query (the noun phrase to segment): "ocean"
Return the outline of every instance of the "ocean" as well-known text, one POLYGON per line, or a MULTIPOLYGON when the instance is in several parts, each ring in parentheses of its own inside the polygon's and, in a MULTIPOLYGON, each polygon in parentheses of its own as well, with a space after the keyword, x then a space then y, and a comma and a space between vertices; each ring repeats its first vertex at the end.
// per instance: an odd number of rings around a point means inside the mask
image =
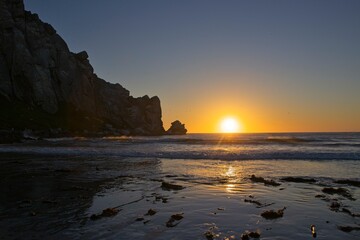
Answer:
POLYGON ((138 137, 118 137, 96 138, 64 138, 46 139, 43 141, 29 141, 25 143, 16 145, 4 145, 0 146, 0 152, 5 153, 28 153, 49 155, 53 154, 58 155, 78 155, 107 156, 130 157, 178 159, 184 159, 235 160, 355 160, 360 160, 360 133, 268 133, 266 134, 191 134, 180 136, 138 137))
POLYGON ((360 239, 360 133, 267 133, 263 134, 189 134, 181 136, 87 138, 59 138, 0 145, 0 188, 2 192, 0 199, 0 239, 7 239, 154 239, 241 239, 241 235, 251 232, 259 233, 262 239, 312 239, 310 225, 316 225, 317 239, 360 239), (284 210, 284 215, 275 219, 266 219, 261 214, 271 210, 284 210), (107 208, 117 209, 113 216, 104 216, 100 213, 107 208), (172 219, 175 214, 178 220, 172 219))

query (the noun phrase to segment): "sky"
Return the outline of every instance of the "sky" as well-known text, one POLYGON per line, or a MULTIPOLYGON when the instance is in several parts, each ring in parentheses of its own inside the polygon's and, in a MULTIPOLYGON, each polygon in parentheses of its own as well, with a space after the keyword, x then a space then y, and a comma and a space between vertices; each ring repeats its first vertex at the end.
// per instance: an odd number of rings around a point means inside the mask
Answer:
POLYGON ((177 119, 186 124, 188 131, 193 133, 208 132, 218 132, 221 119, 230 116, 238 120, 243 132, 293 132, 360 131, 360 0, 272 0, 247 0, 184 0, 180 1, 162 0, 116 0, 98 1, 92 0, 25 0, 25 9, 39 14, 40 19, 51 24, 67 43, 72 52, 86 50, 97 75, 109 82, 122 84, 135 97, 146 95, 159 97, 161 101, 164 127, 168 128, 171 122, 177 119))

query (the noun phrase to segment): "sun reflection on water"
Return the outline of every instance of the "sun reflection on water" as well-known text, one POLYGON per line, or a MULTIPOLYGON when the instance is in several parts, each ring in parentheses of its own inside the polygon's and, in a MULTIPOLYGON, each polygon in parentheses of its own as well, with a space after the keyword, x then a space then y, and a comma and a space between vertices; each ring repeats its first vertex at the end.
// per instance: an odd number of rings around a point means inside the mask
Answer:
POLYGON ((229 166, 228 169, 225 174, 227 177, 231 178, 235 176, 235 172, 233 167, 231 166, 229 166))
POLYGON ((230 165, 226 168, 226 170, 224 174, 222 174, 226 180, 226 184, 225 184, 221 187, 224 187, 226 192, 229 193, 233 193, 240 192, 244 189, 243 188, 241 185, 242 178, 241 174, 242 172, 240 168, 232 167, 234 166, 230 165))
POLYGON ((225 187, 226 192, 231 193, 237 192, 235 191, 236 189, 236 185, 234 184, 226 184, 225 187))

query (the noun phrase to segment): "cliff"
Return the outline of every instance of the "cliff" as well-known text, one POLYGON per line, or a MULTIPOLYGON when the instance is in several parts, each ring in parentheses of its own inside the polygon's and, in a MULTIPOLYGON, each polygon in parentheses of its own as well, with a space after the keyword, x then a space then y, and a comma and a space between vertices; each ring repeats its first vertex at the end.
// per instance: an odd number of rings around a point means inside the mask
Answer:
POLYGON ((85 51, 78 53, 71 52, 65 42, 51 25, 43 22, 39 19, 38 15, 24 10, 23 0, 0 0, 0 129, 32 129, 38 131, 47 131, 49 135, 64 134, 77 135, 94 133, 99 134, 156 135, 164 134, 161 112, 160 101, 156 96, 151 98, 147 96, 136 98, 132 97, 127 90, 119 84, 111 84, 98 77, 89 62, 88 55, 85 51))

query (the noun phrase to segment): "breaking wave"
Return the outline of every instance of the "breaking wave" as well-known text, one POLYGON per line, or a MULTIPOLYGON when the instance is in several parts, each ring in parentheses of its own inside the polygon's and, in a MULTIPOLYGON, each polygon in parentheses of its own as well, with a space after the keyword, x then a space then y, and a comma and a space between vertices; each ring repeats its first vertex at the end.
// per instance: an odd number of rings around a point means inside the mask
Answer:
POLYGON ((115 156, 121 158, 150 158, 183 159, 236 160, 277 160, 281 159, 288 160, 360 160, 360 133, 329 133, 313 134, 301 133, 303 134, 242 134, 232 135, 210 134, 190 134, 182 136, 140 137, 118 137, 96 138, 74 138, 46 139, 42 141, 34 142, 31 141, 20 144, 0 146, 0 153, 13 153, 55 155, 88 156, 115 156))

